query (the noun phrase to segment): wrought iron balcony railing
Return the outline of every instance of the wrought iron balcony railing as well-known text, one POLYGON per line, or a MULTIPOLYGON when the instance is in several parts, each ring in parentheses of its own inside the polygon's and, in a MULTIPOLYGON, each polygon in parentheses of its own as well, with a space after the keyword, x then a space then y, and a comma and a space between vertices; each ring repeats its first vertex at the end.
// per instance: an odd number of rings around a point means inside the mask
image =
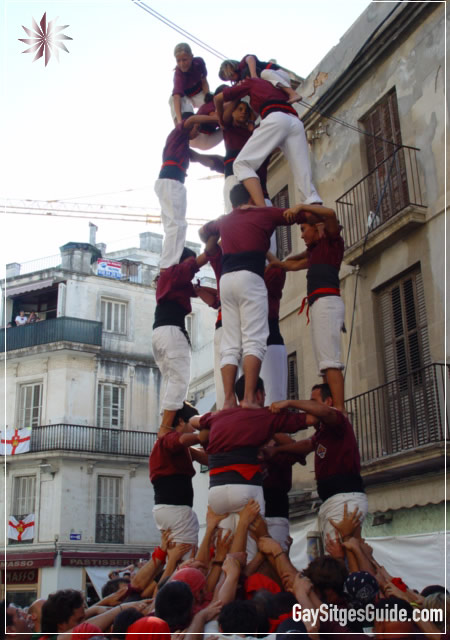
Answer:
POLYGON ((336 202, 337 216, 344 228, 345 249, 348 249, 364 239, 370 233, 409 206, 426 208, 421 190, 418 167, 417 156, 418 149, 413 147, 401 146, 344 194, 336 202))
POLYGON ((444 364, 433 364, 349 399, 345 402, 346 408, 353 425, 359 446, 362 463, 367 463, 393 454, 416 449, 423 446, 444 441, 445 433, 449 436, 449 407, 445 405, 445 376, 449 374, 449 366, 444 364))
POLYGON ((69 317, 61 317, 46 320, 27 325, 0 330, 0 340, 3 345, 5 342, 5 331, 6 333, 6 351, 8 351, 61 341, 65 341, 81 343, 92 345, 101 346, 102 342, 102 323, 94 321, 69 317))
POLYGON ((53 424, 34 427, 31 434, 30 452, 52 451, 56 450, 115 454, 123 456, 139 456, 148 457, 150 453, 156 438, 156 433, 78 425, 64 424, 53 424))
POLYGON ((117 514, 96 514, 96 532, 95 543, 114 544, 124 544, 124 524, 125 516, 117 514))

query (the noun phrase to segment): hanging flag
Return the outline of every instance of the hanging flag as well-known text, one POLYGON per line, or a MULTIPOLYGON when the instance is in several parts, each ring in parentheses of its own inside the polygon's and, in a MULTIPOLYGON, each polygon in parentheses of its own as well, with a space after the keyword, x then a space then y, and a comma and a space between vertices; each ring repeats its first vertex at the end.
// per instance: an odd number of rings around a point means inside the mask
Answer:
POLYGON ((30 540, 34 538, 34 532, 35 518, 34 514, 30 514, 19 520, 17 520, 14 516, 10 516, 9 520, 8 533, 8 538, 14 540, 21 541, 30 540))
POLYGON ((16 429, 14 430, 7 430, 5 436, 0 439, 0 453, 3 455, 13 455, 21 453, 25 453, 30 450, 31 428, 16 429))

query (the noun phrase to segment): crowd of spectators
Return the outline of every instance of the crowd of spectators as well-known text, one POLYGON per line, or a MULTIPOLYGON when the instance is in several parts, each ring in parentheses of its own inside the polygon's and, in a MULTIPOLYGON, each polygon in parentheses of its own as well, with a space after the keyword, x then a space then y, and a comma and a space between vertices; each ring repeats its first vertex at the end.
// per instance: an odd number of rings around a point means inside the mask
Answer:
POLYGON ((235 535, 217 527, 224 517, 208 509, 205 534, 198 549, 172 540, 171 531, 163 531, 160 543, 149 560, 136 567, 118 568, 110 572, 100 601, 86 609, 83 593, 73 589, 64 589, 36 601, 26 611, 8 601, 2 603, 7 639, 19 636, 25 640, 74 640, 110 637, 117 640, 128 638, 184 639, 253 637, 282 640, 287 633, 303 634, 314 640, 321 640, 329 634, 358 635, 361 639, 367 637, 394 639, 422 633, 431 640, 441 640, 445 635, 445 621, 449 604, 448 593, 443 586, 430 585, 419 593, 412 584, 408 587, 400 577, 392 576, 374 557, 372 547, 362 538, 356 537, 359 526, 359 512, 344 508, 341 521, 334 522, 335 535, 327 535, 326 554, 315 558, 306 568, 295 567, 279 543, 268 534, 267 526, 256 501, 250 500, 240 513, 235 535), (259 552, 251 562, 247 563, 247 534, 255 540, 259 552), (375 621, 369 620, 367 604, 375 611, 375 621))

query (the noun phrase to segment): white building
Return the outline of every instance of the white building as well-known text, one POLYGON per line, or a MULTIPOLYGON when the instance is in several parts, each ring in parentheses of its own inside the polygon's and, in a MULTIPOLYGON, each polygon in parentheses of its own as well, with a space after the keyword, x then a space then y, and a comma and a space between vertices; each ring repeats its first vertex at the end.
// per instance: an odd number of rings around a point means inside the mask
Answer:
MULTIPOLYGON (((30 453, 6 457, 6 517, 35 514, 34 539, 28 542, 7 541, 7 590, 14 593, 14 602, 25 603, 63 587, 85 588, 89 579, 86 567, 94 580, 94 567, 110 566, 118 561, 125 565, 146 555, 160 539, 151 515, 154 494, 148 476, 148 459, 159 423, 159 397, 160 375, 152 355, 151 332, 155 307, 155 292, 150 286, 156 270, 163 237, 153 233, 142 233, 140 237, 140 247, 101 256, 104 245, 69 243, 61 247, 60 259, 53 260, 54 265, 21 275, 19 264, 8 265, 3 299, 7 322, 13 322, 20 309, 28 313, 34 310, 42 321, 1 331, 6 333, 6 384, 0 386, 7 421, 1 429, 32 427, 30 453)), ((193 309, 187 324, 192 343, 192 384, 189 398, 194 402, 203 399, 204 408, 210 408, 214 402, 212 370, 212 346, 215 312, 198 300, 193 300, 193 309)), ((214 286, 209 268, 198 272, 206 284, 214 286)))

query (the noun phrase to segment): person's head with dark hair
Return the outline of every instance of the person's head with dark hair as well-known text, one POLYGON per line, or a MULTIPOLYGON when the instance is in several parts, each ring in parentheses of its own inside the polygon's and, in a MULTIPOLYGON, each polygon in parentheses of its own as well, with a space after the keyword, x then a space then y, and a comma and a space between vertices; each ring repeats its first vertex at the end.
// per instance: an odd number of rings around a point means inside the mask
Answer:
POLYGON ((320 395, 320 397, 323 402, 328 402, 326 401, 331 400, 332 403, 332 396, 330 388, 328 384, 327 383, 323 383, 321 384, 315 384, 312 388, 311 392, 317 391, 320 395))
POLYGON ((191 249, 187 247, 184 247, 179 262, 179 264, 190 258, 196 258, 197 256, 195 252, 191 249))
POLYGON ((117 577, 107 581, 102 587, 101 594, 103 599, 104 598, 118 591, 121 587, 130 583, 130 578, 117 577))
POLYGON ((344 594, 344 585, 345 581, 348 576, 348 572, 343 562, 330 556, 325 555, 313 560, 303 572, 303 575, 310 579, 316 592, 323 601, 332 604, 338 603, 344 594))
POLYGON ((232 633, 239 632, 240 634, 253 635, 259 631, 258 626, 260 623, 257 606, 251 601, 247 601, 235 600, 225 605, 220 612, 218 619, 219 627, 223 633, 232 633))
MULTIPOLYGON (((264 383, 262 378, 258 377, 255 393, 255 399, 258 404, 262 407, 264 407, 265 392, 264 383)), ((245 376, 243 375, 235 382, 235 393, 240 403, 244 397, 245 383, 245 376)))
POLYGON ((191 590, 188 585, 183 582, 176 581, 172 581, 165 584, 158 592, 155 602, 155 616, 167 622, 171 631, 183 629, 187 627, 191 621, 194 602, 194 598, 191 590))
POLYGON ((404 637, 408 638, 408 634, 414 633, 415 629, 415 625, 412 621, 413 611, 412 606, 404 600, 393 596, 379 600, 375 605, 375 620, 374 625, 375 637, 386 640, 392 640, 404 637), (398 620, 402 615, 405 619, 405 621, 398 620), (391 616, 397 618, 392 621, 391 616), (384 615, 378 614, 383 611, 384 615), (381 621, 381 617, 386 618, 381 621))
POLYGON ((228 88, 228 85, 224 84, 220 84, 215 90, 213 95, 216 96, 220 93, 222 93, 225 88, 228 88))
POLYGON ((198 410, 190 403, 185 401, 182 407, 176 413, 173 422, 174 427, 176 427, 181 423, 185 423, 189 422, 189 419, 194 416, 199 414, 198 410))
POLYGON ((234 209, 241 207, 243 205, 251 204, 252 202, 251 197, 245 186, 241 183, 237 183, 231 190, 229 195, 231 203, 234 209))
POLYGON ((233 126, 238 126, 245 127, 252 118, 252 111, 248 103, 244 101, 240 101, 236 106, 232 113, 233 126))
POLYGON ((21 634, 21 640, 28 640, 33 632, 33 623, 25 611, 19 607, 8 601, 1 601, 0 616, 1 622, 5 624, 4 630, 8 636, 14 636, 17 634, 21 634))
POLYGON ((429 585, 423 589, 420 593, 423 597, 426 597, 432 594, 439 593, 448 594, 448 591, 446 591, 445 587, 441 585, 429 585))
POLYGON ((61 633, 69 630, 84 621, 85 617, 85 608, 83 596, 81 592, 73 589, 66 589, 55 592, 49 595, 47 600, 42 607, 41 620, 41 632, 44 634, 53 634, 56 632, 61 633))
POLYGON ((292 634, 296 635, 301 634, 307 636, 307 631, 306 627, 302 621, 294 621, 292 617, 281 622, 277 629, 276 640, 290 640, 292 634))
POLYGON ((111 637, 120 640, 124 640, 129 627, 135 622, 143 617, 143 614, 135 609, 130 607, 123 610, 116 616, 113 622, 111 637))

